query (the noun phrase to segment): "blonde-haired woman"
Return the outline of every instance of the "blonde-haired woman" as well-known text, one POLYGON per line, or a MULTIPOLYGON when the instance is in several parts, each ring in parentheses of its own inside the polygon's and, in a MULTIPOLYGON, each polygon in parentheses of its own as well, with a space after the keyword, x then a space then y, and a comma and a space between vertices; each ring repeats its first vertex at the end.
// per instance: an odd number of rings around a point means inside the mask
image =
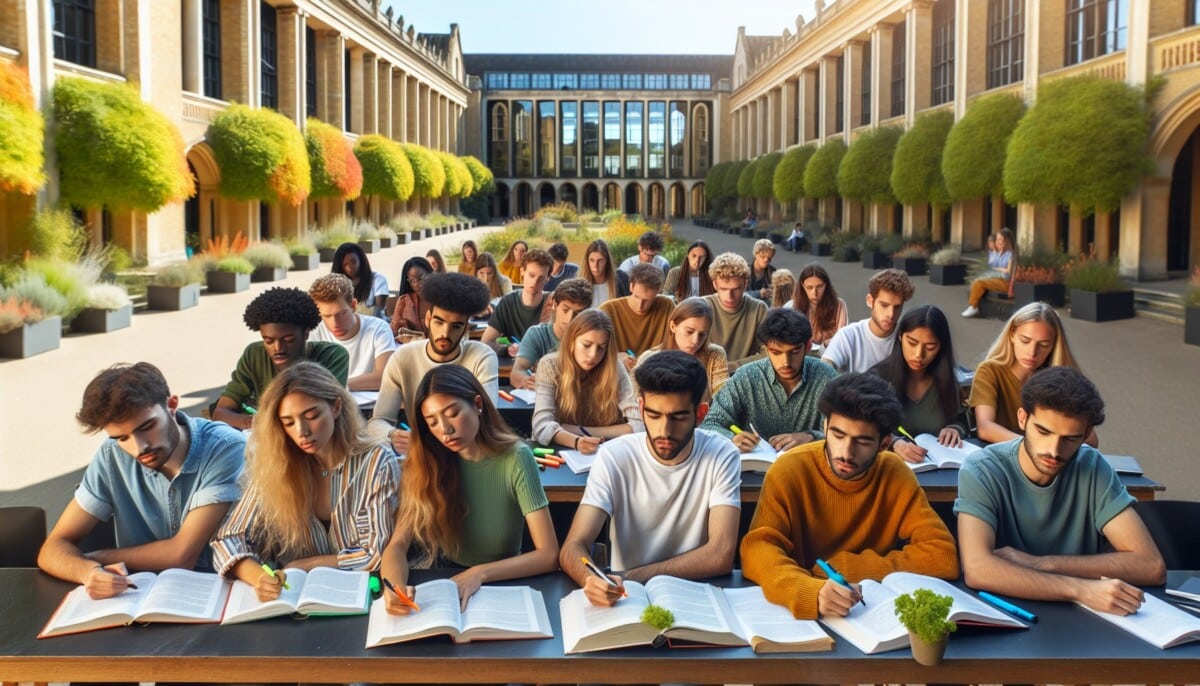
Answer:
MULTIPOLYGON (((410 415, 414 430, 401 481, 402 496, 393 536, 384 553, 381 574, 393 584, 406 586, 410 567, 459 566, 467 568, 452 577, 464 605, 483 583, 553 572, 556 568, 559 549, 546 498, 532 452, 513 434, 474 375, 459 365, 441 365, 430 370, 418 384, 414 405, 420 410, 410 415), (522 535, 528 528, 534 549, 521 553, 522 535)), ((409 607, 390 591, 384 593, 386 610, 394 614, 407 614, 409 607)))
POLYGON ((598 310, 588 309, 577 315, 568 326, 557 351, 542 358, 537 367, 535 408, 532 420, 532 437, 541 444, 565 446, 589 454, 595 452, 603 439, 643 430, 631 379, 617 356, 627 353, 617 350, 614 344, 614 327, 608 315, 598 310))
POLYGON ((306 570, 319 567, 372 571, 378 567, 395 518, 399 481, 399 461, 394 452, 366 438, 363 423, 353 398, 326 369, 312 362, 299 362, 281 372, 263 393, 248 446, 243 497, 216 533, 211 543, 216 570, 252 585, 261 601, 277 598, 286 579, 283 566, 306 570), (263 570, 264 563, 277 570, 274 577, 263 570))
POLYGON ((771 300, 770 305, 772 308, 791 307, 796 282, 794 274, 788 269, 784 268, 778 268, 772 276, 771 287, 771 300))
POLYGON ((701 402, 710 403, 712 398, 728 380, 728 365, 725 350, 719 346, 708 342, 708 334, 713 322, 713 309, 708 300, 700 297, 690 297, 678 303, 672 312, 668 325, 669 333, 665 344, 648 349, 637 360, 638 367, 656 353, 665 350, 679 350, 697 358, 706 371, 708 379, 708 385, 701 402))

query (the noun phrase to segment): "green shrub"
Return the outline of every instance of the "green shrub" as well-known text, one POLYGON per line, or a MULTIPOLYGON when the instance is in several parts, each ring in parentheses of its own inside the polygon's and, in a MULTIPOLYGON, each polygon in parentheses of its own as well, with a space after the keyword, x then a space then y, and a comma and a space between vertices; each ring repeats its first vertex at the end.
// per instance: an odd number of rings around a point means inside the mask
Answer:
POLYGON ((49 283, 41 273, 34 271, 25 271, 12 285, 6 288, 0 296, 8 298, 14 298, 19 302, 25 302, 41 311, 45 317, 56 316, 66 317, 70 310, 71 306, 66 297, 49 283))
POLYGON ((362 194, 398 201, 406 201, 412 197, 415 186, 414 171, 406 154, 399 144, 378 134, 369 134, 359 138, 354 148, 354 153, 362 167, 363 179, 362 194))
POLYGON ((390 223, 393 228, 400 232, 409 232, 431 227, 432 225, 419 214, 410 212, 399 214, 394 216, 390 223))
POLYGON ((234 103, 217 116, 209 126, 207 138, 221 172, 219 190, 222 195, 239 200, 261 200, 269 203, 284 202, 295 207, 305 200, 311 189, 311 170, 304 137, 289 118, 274 111, 262 108, 255 109, 234 103))
POLYGON ((903 204, 910 205, 929 203, 939 210, 948 207, 952 202, 942 173, 942 158, 946 139, 954 123, 954 114, 949 111, 944 110, 919 115, 910 129, 902 135, 896 145, 890 182, 896 198, 903 204))
POLYGON ((903 626, 927 643, 936 643, 942 640, 947 634, 956 630, 956 623, 947 619, 954 599, 950 596, 937 594, 928 589, 921 588, 897 597, 894 602, 894 611, 903 626))
POLYGON ((117 284, 105 283, 93 284, 87 291, 86 307, 105 310, 117 310, 132 302, 125 288, 117 284))
POLYGON ((755 173, 752 184, 753 197, 760 199, 768 199, 772 197, 775 172, 784 156, 781 152, 772 152, 761 157, 755 167, 755 173))
POLYGON ((472 178, 472 196, 485 196, 493 194, 495 190, 494 178, 492 172, 476 158, 473 156, 465 156, 461 158, 472 178))
POLYGON ((544 206, 535 213, 536 218, 545 218, 554 219, 564 223, 574 223, 579 221, 579 216, 575 205, 565 202, 561 202, 544 206))
POLYGON ((157 269, 151 282, 153 285, 179 287, 200 282, 203 278, 203 274, 192 264, 188 262, 177 262, 161 266, 157 269))
POLYGON ((736 181, 736 197, 741 198, 750 198, 754 197, 754 182, 757 172, 757 168, 762 157, 749 161, 741 169, 736 181))
POLYGON ((114 243, 110 243, 105 248, 105 252, 107 256, 107 264, 106 271, 113 274, 129 270, 134 265, 134 261, 131 255, 122 247, 114 243))
POLYGON ((807 198, 824 198, 836 196, 838 192, 837 176, 839 168, 848 149, 841 137, 837 137, 829 140, 815 151, 805 168, 804 175, 804 193, 807 198))
POLYGON ((16 242, 19 250, 27 249, 35 255, 47 258, 71 261, 77 259, 84 254, 89 239, 86 231, 82 225, 77 222, 73 214, 66 210, 43 210, 34 214, 16 242))
POLYGON ((1118 265, 1114 262, 1109 262, 1085 258, 1074 264, 1063 276, 1063 282, 1068 288, 1099 293, 1106 293, 1130 290, 1128 284, 1120 274, 1118 265))
POLYGON ((742 173, 750 163, 749 159, 732 162, 722 179, 723 184, 717 197, 736 198, 739 196, 738 191, 738 182, 742 173))
POLYGON ((607 225, 624 216, 620 209, 608 209, 600 214, 600 218, 601 222, 607 225))
POLYGON ((664 631, 674 626, 675 618, 671 611, 658 605, 651 604, 644 609, 641 617, 641 621, 660 631, 664 631))
POLYGON ((305 142, 311 170, 311 198, 335 197, 352 200, 359 196, 363 185, 363 168, 354 153, 353 147, 338 128, 311 117, 306 121, 305 142))
POLYGON ((947 246, 938 250, 931 255, 930 260, 930 264, 943 266, 959 264, 962 262, 961 253, 958 247, 952 246, 947 246))
POLYGON ((290 256, 305 256, 317 253, 317 249, 311 237, 304 238, 293 238, 286 241, 285 246, 290 256))
POLYGON ((242 256, 228 256, 217 261, 215 265, 216 271, 243 274, 252 274, 256 266, 242 256))
POLYGON ((890 233, 878 237, 878 250, 889 255, 895 254, 905 246, 905 240, 903 236, 897 233, 890 233))
POLYGON ((198 282, 203 281, 206 277, 207 272, 216 270, 217 262, 219 258, 213 253, 197 253, 187 260, 187 264, 198 276, 198 282))
POLYGON ((242 252, 241 256, 256 268, 288 268, 292 266, 291 254, 288 247, 276 242, 261 242, 249 246, 242 252))
POLYGON ((356 228, 356 233, 358 241, 369 241, 378 240, 381 235, 377 227, 366 221, 357 223, 356 228))
POLYGON ((39 274, 47 285, 55 289, 66 300, 63 308, 55 313, 69 320, 87 305, 89 288, 98 282, 104 268, 102 253, 92 252, 74 261, 70 261, 59 258, 34 258, 25 263, 26 272, 39 274))
POLYGON ((951 129, 946 139, 942 157, 942 170, 947 190, 951 198, 957 201, 987 196, 999 196, 1003 194, 1003 180, 1007 146, 1013 132, 1026 111, 1025 103, 1020 96, 1002 93, 982 97, 970 105, 962 118, 951 129))
POLYGON ((706 199, 711 203, 721 197, 724 189, 724 179, 731 167, 731 163, 727 161, 711 166, 706 175, 705 180, 704 191, 706 199))
POLYGON ((837 176, 838 195, 866 203, 893 204, 897 201, 891 187, 891 173, 896 145, 903 131, 896 127, 881 127, 863 132, 848 149, 838 169, 837 176))
POLYGON ((0 60, 0 191, 31 195, 43 186, 45 182, 43 150, 45 123, 36 106, 29 80, 27 71, 13 62, 0 60))
POLYGON ((447 226, 455 222, 455 218, 450 217, 437 210, 433 210, 424 216, 426 221, 431 226, 437 228, 447 226))
POLYGON ((407 157, 414 175, 414 187, 413 196, 421 198, 440 198, 445 186, 445 171, 439 159, 428 149, 423 146, 411 143, 399 144, 407 157))
POLYGON ((395 241, 398 233, 389 226, 385 225, 383 226, 377 227, 377 233, 381 239, 386 239, 391 241, 395 241))
POLYGON ((775 170, 773 181, 773 191, 775 199, 782 203, 788 203, 804 197, 804 173, 806 168, 816 151, 815 145, 810 144, 794 147, 787 151, 775 170))

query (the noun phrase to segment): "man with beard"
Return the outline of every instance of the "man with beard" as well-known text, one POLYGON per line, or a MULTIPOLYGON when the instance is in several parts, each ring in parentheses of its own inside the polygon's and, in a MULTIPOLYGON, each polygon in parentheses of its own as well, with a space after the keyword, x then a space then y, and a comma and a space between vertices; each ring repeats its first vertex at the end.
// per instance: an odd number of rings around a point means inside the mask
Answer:
POLYGON ((371 433, 381 436, 385 431, 396 453, 407 453, 409 434, 408 426, 397 426, 401 406, 411 415, 418 384, 429 370, 441 364, 456 364, 470 370, 494 400, 499 390, 498 376, 499 368, 497 356, 486 344, 468 339, 469 320, 472 315, 486 308, 491 298, 487 286, 477 278, 461 273, 436 273, 426 276, 421 283, 421 299, 430 305, 424 319, 429 338, 415 340, 400 346, 392 356, 384 371, 379 394, 369 426, 371 433))
POLYGON ((944 523, 931 507, 914 474, 897 454, 880 450, 883 440, 898 426, 902 409, 892 387, 878 375, 851 373, 837 377, 827 385, 818 403, 825 420, 825 440, 805 444, 780 456, 767 473, 750 529, 740 544, 744 576, 760 585, 768 601, 787 607, 797 619, 815 619, 819 616, 845 616, 861 599, 859 587, 830 580, 819 561, 825 561, 847 581, 880 580, 893 571, 906 571, 948 579, 957 578, 959 570, 954 541, 944 523))
POLYGON ((1020 598, 1075 601, 1099 611, 1125 615, 1136 612, 1144 597, 1137 585, 1162 585, 1166 577, 1163 559, 1117 475, 1096 449, 1084 444, 1085 437, 1104 420, 1104 403, 1094 385, 1078 370, 1060 365, 1035 372, 1023 387, 1017 417, 1022 437, 993 445, 973 454, 962 466, 955 506, 965 581, 969 586, 1020 598))
POLYGON ((100 372, 87 386, 76 419, 90 434, 103 430, 108 436, 91 460, 75 493, 43 545, 37 565, 49 575, 84 585, 91 598, 108 598, 130 587, 125 575, 131 571, 159 571, 173 567, 211 572, 210 538, 240 494, 237 482, 244 461, 245 435, 222 423, 188 417, 178 410, 179 397, 171 394, 162 373, 148 362, 116 365, 100 372), (78 545, 96 526, 112 519, 116 548, 84 552, 78 545))
POLYGON ((635 369, 640 410, 647 432, 629 434, 603 443, 588 477, 587 486, 559 556, 561 568, 583 587, 591 604, 610 607, 623 595, 623 578, 642 582, 663 573, 684 578, 702 578, 729 573, 732 567, 740 512, 740 468, 737 450, 722 436, 695 427, 707 408, 701 400, 708 383, 704 368, 695 357, 675 350, 657 353, 635 369), (610 575, 611 583, 589 572, 583 562, 607 517, 613 566, 621 575, 610 575))
POLYGON ((337 343, 308 341, 309 334, 321 323, 321 315, 314 301, 303 291, 297 288, 274 287, 265 291, 248 304, 244 312, 243 320, 249 329, 260 334, 261 340, 252 343, 246 347, 220 397, 212 410, 212 418, 240 429, 250 429, 259 398, 278 372, 300 360, 310 360, 328 369, 341 384, 347 384, 349 357, 345 349, 337 343))
POLYGON ((885 269, 873 275, 869 281, 866 304, 870 310, 870 317, 847 325, 838 330, 827 346, 822 356, 823 361, 840 372, 866 372, 890 355, 895 342, 895 327, 902 313, 904 304, 913 297, 915 289, 905 272, 897 269, 885 269))

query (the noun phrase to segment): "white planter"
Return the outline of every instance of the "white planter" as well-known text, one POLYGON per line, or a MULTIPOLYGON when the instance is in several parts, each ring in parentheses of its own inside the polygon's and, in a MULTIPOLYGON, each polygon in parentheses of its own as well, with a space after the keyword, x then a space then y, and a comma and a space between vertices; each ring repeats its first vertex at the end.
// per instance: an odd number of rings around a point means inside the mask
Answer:
POLYGON ((132 302, 121 308, 113 310, 94 308, 85 308, 72 320, 70 326, 72 332, 85 333, 106 333, 131 326, 133 307, 132 302))
POLYGON ((62 323, 61 317, 53 316, 32 324, 27 324, 21 327, 0 335, 0 357, 21 359, 56 349, 60 346, 61 339, 62 323))
POLYGON ((176 311, 198 306, 200 290, 199 284, 188 284, 183 286, 148 285, 147 290, 148 309, 155 310, 176 311))

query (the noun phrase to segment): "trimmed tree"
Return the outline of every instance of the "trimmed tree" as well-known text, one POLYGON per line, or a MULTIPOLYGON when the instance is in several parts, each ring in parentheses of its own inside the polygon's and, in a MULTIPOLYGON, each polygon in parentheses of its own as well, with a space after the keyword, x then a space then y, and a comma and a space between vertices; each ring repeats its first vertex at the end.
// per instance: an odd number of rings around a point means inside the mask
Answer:
POLYGON ((814 152, 804 170, 804 196, 812 198, 826 198, 838 195, 837 176, 838 170, 847 151, 847 146, 839 136, 828 141, 814 152))
POLYGON ((359 138, 354 147, 354 154, 361 165, 363 178, 362 194, 397 201, 407 201, 414 192, 414 173, 410 165, 408 157, 397 143, 381 135, 369 134, 359 138))
POLYGON ((734 199, 738 198, 738 182, 742 173, 750 163, 749 159, 732 162, 723 179, 723 186, 721 190, 721 196, 734 199))
POLYGON ((747 199, 754 197, 754 181, 760 157, 758 159, 747 161, 744 167, 742 167, 737 178, 735 187, 736 193, 736 197, 747 199))
POLYGON ((215 118, 209 127, 207 138, 221 172, 219 191, 221 195, 239 200, 260 200, 270 203, 283 202, 295 207, 306 199, 311 189, 311 171, 304 137, 289 118, 271 110, 233 104, 215 118))
POLYGON ((724 179, 731 166, 731 162, 721 162, 711 167, 706 175, 704 190, 706 199, 711 203, 719 199, 724 188, 724 179))
POLYGON ((27 71, 11 62, 0 61, 0 192, 11 192, 26 195, 33 194, 45 184, 43 148, 45 127, 44 120, 35 105, 27 71))
POLYGON ((946 187, 942 171, 942 157, 946 139, 955 122, 953 112, 943 110, 919 115, 910 129, 902 135, 896 145, 890 182, 896 198, 903 204, 910 205, 929 203, 940 210, 948 207, 952 202, 946 187))
POLYGON ((413 194, 417 197, 435 199, 442 195, 445 184, 445 171, 439 159, 428 149, 417 144, 405 143, 399 145, 407 156, 413 171, 415 183, 413 194))
POLYGON ((773 197, 773 184, 775 172, 784 156, 782 152, 772 152, 761 157, 755 167, 755 174, 752 186, 753 197, 760 199, 769 199, 773 197))
POLYGON ((999 196, 1003 194, 1005 161, 1010 138, 1026 110, 1025 102, 1018 96, 1009 94, 993 94, 979 99, 970 105, 963 116, 951 129, 946 139, 941 165, 946 188, 953 202, 987 196, 999 196))
POLYGON ((472 196, 483 194, 491 194, 495 189, 493 173, 479 160, 473 156, 464 156, 461 159, 472 177, 472 196))
POLYGON ((811 144, 795 147, 787 151, 775 170, 772 189, 776 200, 785 204, 801 199, 805 196, 804 181, 805 170, 816 151, 816 147, 811 144))
POLYGON ((880 127, 862 133, 848 149, 838 169, 837 178, 838 193, 843 197, 878 204, 894 204, 896 199, 891 186, 891 175, 895 150, 903 131, 897 127, 880 127))
POLYGON ((1081 76, 1050 81, 1039 88, 1038 100, 1018 125, 1009 143, 1004 172, 1005 197, 1010 202, 1068 205, 1085 213, 1112 211, 1154 166, 1145 148, 1153 119, 1145 90, 1120 82, 1081 76))
POLYGON ((335 197, 351 201, 359 196, 363 185, 363 170, 349 142, 338 128, 311 117, 306 122, 305 141, 311 169, 311 198, 335 197))
POLYGON ((62 77, 56 81, 53 92, 56 144, 60 181, 61 202, 86 209, 104 207, 154 212, 168 203, 182 201, 195 193, 194 179, 188 169, 181 134, 168 119, 141 99, 137 91, 129 85, 101 83, 74 77, 62 77))

